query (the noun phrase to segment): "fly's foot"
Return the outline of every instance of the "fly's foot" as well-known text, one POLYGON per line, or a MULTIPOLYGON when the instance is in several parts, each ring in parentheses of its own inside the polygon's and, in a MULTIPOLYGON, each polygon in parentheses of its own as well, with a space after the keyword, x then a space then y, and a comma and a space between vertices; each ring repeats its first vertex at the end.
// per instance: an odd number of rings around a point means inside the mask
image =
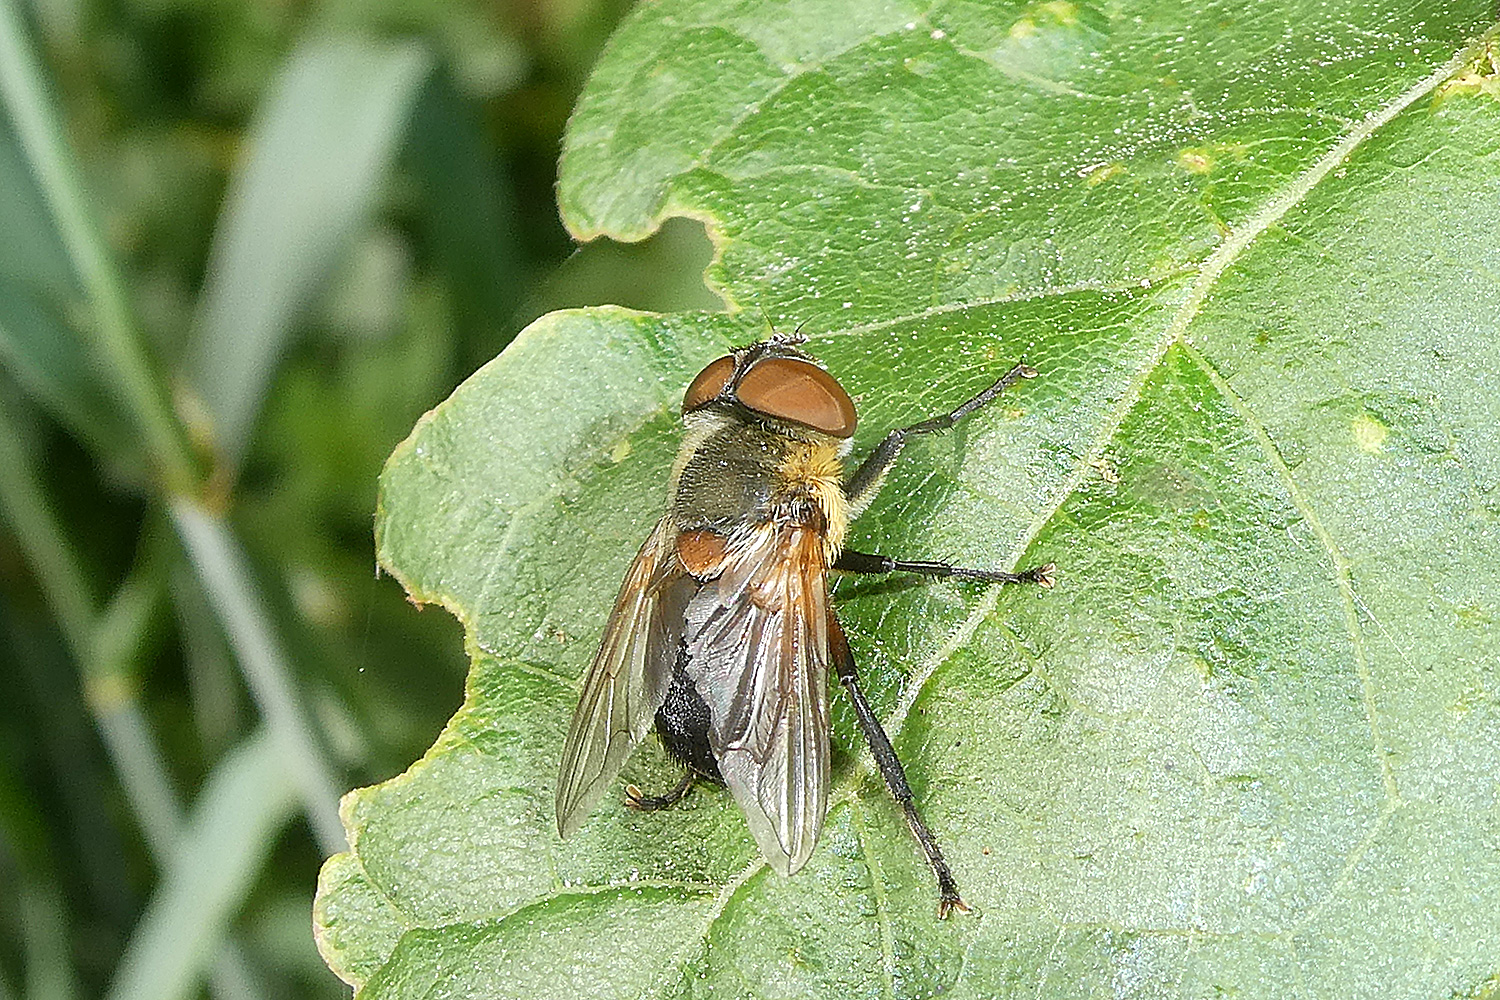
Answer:
POLYGON ((937 912, 939 919, 946 919, 953 912, 968 914, 973 912, 971 907, 967 904, 955 893, 944 893, 940 900, 937 912))
POLYGON ((899 563, 898 568, 922 567, 921 571, 927 572, 935 576, 949 576, 960 579, 1007 584, 1036 584, 1047 590, 1054 586, 1055 563, 1049 563, 1014 573, 1000 570, 979 570, 953 567, 940 563, 899 563), (939 567, 934 570, 927 567, 939 567))
POLYGON ((1023 571, 1018 576, 1025 582, 1034 583, 1045 589, 1054 588, 1056 567, 1054 563, 1049 563, 1023 571))

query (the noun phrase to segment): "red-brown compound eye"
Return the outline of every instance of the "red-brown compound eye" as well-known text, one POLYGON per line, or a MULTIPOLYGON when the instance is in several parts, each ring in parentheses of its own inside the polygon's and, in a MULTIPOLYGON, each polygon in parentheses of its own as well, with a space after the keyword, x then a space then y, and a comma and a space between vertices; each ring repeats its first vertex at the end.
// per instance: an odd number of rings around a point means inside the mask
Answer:
POLYGON ((686 391, 683 402, 682 411, 686 413, 706 405, 721 394, 732 377, 735 369, 735 360, 733 356, 726 356, 713 361, 697 375, 686 391))
POLYGON ((740 380, 736 391, 740 402, 754 411, 807 426, 835 437, 848 438, 854 433, 857 419, 853 402, 845 391, 830 374, 813 364, 792 358, 774 357, 755 364, 740 380))

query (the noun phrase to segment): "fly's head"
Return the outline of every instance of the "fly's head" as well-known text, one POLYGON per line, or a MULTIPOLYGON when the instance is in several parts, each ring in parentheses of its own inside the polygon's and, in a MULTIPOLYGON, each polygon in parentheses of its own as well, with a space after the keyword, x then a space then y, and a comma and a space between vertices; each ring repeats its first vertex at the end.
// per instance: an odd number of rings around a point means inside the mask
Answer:
POLYGON ((797 439, 831 438, 841 444, 852 437, 858 420, 853 401, 837 380, 800 349, 802 337, 780 336, 739 349, 708 364, 690 384, 683 400, 683 414, 691 424, 694 414, 707 413, 764 426, 797 439))

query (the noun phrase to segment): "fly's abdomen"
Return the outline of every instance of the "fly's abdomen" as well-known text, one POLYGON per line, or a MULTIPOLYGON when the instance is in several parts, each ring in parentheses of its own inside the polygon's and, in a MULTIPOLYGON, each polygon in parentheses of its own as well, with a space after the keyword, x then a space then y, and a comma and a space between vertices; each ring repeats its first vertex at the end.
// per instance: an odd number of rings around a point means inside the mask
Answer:
POLYGON ((723 780, 709 742, 710 715, 708 708, 685 669, 685 651, 681 651, 666 698, 656 715, 656 728, 664 746, 672 756, 699 775, 720 784, 723 780))

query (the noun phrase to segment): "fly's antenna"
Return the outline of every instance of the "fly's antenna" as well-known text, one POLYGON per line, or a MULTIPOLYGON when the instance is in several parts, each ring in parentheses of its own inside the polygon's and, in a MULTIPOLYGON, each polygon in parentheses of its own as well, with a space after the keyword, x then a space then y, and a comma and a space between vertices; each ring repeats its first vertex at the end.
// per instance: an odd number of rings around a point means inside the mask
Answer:
POLYGON ((765 308, 761 305, 760 310, 769 335, 766 339, 733 349, 736 355, 746 352, 751 352, 746 359, 747 363, 756 359, 768 349, 780 347, 794 348, 807 342, 809 338, 800 332, 808 321, 804 320, 790 333, 777 332, 765 308))

